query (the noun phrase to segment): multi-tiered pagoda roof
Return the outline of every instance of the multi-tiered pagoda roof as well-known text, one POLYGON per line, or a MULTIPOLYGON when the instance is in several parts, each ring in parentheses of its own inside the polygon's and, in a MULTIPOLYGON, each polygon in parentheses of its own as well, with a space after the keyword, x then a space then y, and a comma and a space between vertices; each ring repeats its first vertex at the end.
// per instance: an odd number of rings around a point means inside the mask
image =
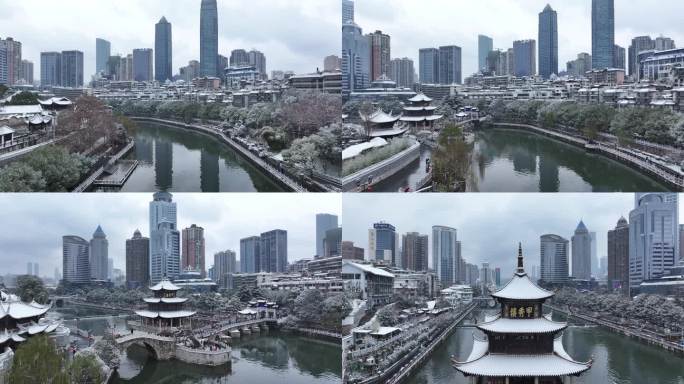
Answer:
POLYGON ((492 294, 502 307, 499 314, 479 324, 477 328, 485 334, 484 338, 475 337, 473 348, 469 357, 463 362, 453 360, 454 366, 457 370, 467 376, 473 377, 474 383, 508 383, 510 379, 517 383, 524 384, 541 382, 552 384, 563 384, 566 377, 577 376, 591 368, 591 362, 577 362, 565 350, 562 343, 562 332, 567 328, 567 324, 553 321, 549 316, 542 315, 543 302, 555 294, 535 284, 524 271, 522 249, 518 250, 518 267, 514 276, 502 289, 492 294))
POLYGON ((30 337, 37 334, 54 332, 62 324, 58 321, 44 318, 52 305, 42 305, 32 301, 29 303, 24 302, 17 296, 0 291, 0 353, 4 351, 7 347, 13 348, 18 344, 30 337))
POLYGON ((432 127, 435 122, 443 118, 443 115, 436 114, 437 107, 431 106, 432 99, 421 93, 408 100, 410 105, 404 107, 401 121, 409 124, 414 127, 432 127))
POLYGON ((184 309, 184 304, 189 299, 177 297, 177 291, 181 289, 168 280, 166 278, 149 289, 154 292, 154 297, 146 298, 143 299, 148 306, 147 310, 140 310, 136 311, 137 315, 141 316, 143 324, 148 325, 162 327, 179 327, 184 325, 184 319, 194 316, 196 312, 184 309))

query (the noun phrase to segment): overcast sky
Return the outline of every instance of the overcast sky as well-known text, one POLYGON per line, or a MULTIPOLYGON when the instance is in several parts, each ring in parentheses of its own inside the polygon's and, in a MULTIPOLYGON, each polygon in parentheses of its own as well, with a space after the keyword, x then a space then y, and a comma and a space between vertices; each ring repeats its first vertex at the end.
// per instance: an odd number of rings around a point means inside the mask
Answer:
MULTIPOLYGON (((418 71, 418 49, 443 45, 457 45, 462 47, 464 79, 477 70, 477 34, 488 35, 494 39, 494 48, 509 49, 515 39, 538 39, 538 15, 548 2, 558 14, 559 42, 559 70, 565 70, 567 61, 574 60, 579 52, 591 53, 591 0, 490 0, 468 1, 438 0, 356 0, 356 21, 367 34, 379 29, 391 36, 391 52, 393 58, 406 57, 414 59, 416 72, 418 71)), ((616 44, 627 49, 633 37, 641 35, 656 37, 661 34, 673 38, 679 47, 684 45, 684 30, 681 25, 684 12, 684 2, 680 0, 615 0, 616 16, 616 44)))
MULTIPOLYGON (((149 203, 152 199, 152 194, 0 194, 0 206, 2 210, 0 221, 0 275, 8 273, 25 274, 27 262, 39 262, 41 276, 53 277, 55 267, 62 269, 62 235, 77 235, 89 241, 100 223, 109 240, 109 256, 113 258, 115 268, 125 269, 125 240, 132 237, 134 231, 139 228, 144 236, 149 237, 149 203)), ((341 196, 332 194, 174 194, 173 199, 177 202, 179 230, 196 224, 205 228, 205 239, 206 267, 213 265, 213 255, 218 251, 230 249, 235 251, 239 257, 239 239, 255 235, 274 229, 288 230, 288 259, 292 261, 312 257, 315 253, 315 214, 321 213, 341 214, 341 196)))
MULTIPOLYGON (((39 78, 40 51, 82 50, 85 55, 85 76, 88 81, 95 70, 95 38, 100 37, 112 42, 112 54, 129 54, 135 48, 154 48, 154 26, 164 15, 173 26, 173 73, 193 59, 199 60, 199 42, 200 0, 63 0, 57 1, 35 0, 0 0, 0 38, 10 36, 23 43, 23 58, 35 62, 35 76, 39 78)), ((231 50, 240 48, 261 50, 266 55, 268 74, 272 70, 293 70, 299 73, 309 73, 322 66, 324 57, 331 54, 339 54, 341 44, 339 34, 341 13, 339 0, 218 0, 219 12, 219 53, 229 58, 231 50)))
MULTIPOLYGON (((479 265, 483 262, 490 262, 491 267, 501 267, 505 277, 512 273, 516 260, 518 243, 522 242, 527 265, 540 265, 540 236, 546 234, 556 234, 570 240, 581 218, 590 232, 597 232, 597 254, 599 258, 607 255, 607 231, 614 229, 619 219, 623 214, 627 219, 634 206, 634 194, 591 194, 395 194, 390 195, 348 194, 343 195, 343 237, 368 251, 368 230, 373 224, 382 220, 395 226, 398 233, 415 232, 429 235, 431 245, 433 224, 457 228, 458 238, 462 243, 462 255, 467 262, 479 265)), ((684 217, 680 205, 680 217, 684 217)))

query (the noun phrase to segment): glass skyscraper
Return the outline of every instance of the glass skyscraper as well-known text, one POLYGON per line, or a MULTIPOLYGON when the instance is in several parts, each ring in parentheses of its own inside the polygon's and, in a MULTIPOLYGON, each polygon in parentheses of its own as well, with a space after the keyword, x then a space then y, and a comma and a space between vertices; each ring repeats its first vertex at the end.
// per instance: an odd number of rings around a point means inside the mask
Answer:
POLYGON ((534 76, 536 73, 536 44, 535 40, 523 40, 519 41, 514 41, 515 72, 515 76, 521 77, 530 76, 534 76))
POLYGON ((542 78, 547 79, 553 74, 558 74, 558 34, 557 13, 548 4, 539 15, 539 73, 542 78))
POLYGON ((592 69, 601 69, 610 68, 614 65, 615 29, 614 6, 614 0, 592 0, 592 69))
POLYGON ((167 21, 165 17, 163 17, 155 27, 155 79, 160 82, 172 79, 173 75, 172 58, 172 24, 167 21))
POLYGON ((493 39, 487 36, 483 35, 478 35, 478 70, 481 71, 487 69, 487 59, 488 55, 493 49, 493 39))
POLYGON ((97 37, 96 42, 96 73, 107 72, 107 65, 109 58, 111 55, 111 43, 108 41, 97 37))
POLYGON ((213 77, 221 75, 218 72, 218 13, 216 0, 202 0, 201 6, 200 27, 200 75, 213 77))
POLYGON ((435 48, 425 48, 419 50, 419 80, 421 84, 439 84, 439 50, 435 48))

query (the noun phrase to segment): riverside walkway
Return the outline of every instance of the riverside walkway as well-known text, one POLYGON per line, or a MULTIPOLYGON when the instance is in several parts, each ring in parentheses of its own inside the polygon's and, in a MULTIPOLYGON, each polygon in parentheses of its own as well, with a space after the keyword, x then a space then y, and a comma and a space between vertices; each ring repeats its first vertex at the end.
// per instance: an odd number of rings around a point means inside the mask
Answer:
POLYGON ((135 142, 131 141, 120 151, 109 159, 107 163, 99 168, 93 173, 84 181, 75 188, 72 192, 75 193, 83 192, 96 182, 102 175, 107 167, 112 166, 120 159, 123 157, 135 147, 135 142))

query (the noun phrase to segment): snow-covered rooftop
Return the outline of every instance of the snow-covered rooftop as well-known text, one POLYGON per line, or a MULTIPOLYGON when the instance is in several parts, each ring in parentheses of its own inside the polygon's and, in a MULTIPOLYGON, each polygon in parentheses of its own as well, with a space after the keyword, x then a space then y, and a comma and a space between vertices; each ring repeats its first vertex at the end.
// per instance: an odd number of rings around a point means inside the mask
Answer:
POLYGON ((14 295, 3 294, 0 303, 0 320, 8 316, 16 320, 38 317, 44 315, 51 307, 51 305, 42 305, 35 302, 28 303, 22 302, 19 298, 14 295))
POLYGON ((187 301, 189 299, 185 298, 144 298, 143 300, 147 303, 161 303, 159 302, 166 303, 183 303, 187 301))
POLYGON ((363 143, 354 145, 347 148, 343 150, 342 155, 343 160, 350 159, 357 156, 368 149, 380 147, 387 145, 388 143, 387 141, 381 138, 375 138, 368 142, 363 143))
POLYGON ((150 286, 150 290, 155 291, 165 290, 170 291, 176 291, 181 289, 177 286, 172 283, 168 280, 167 281, 166 279, 161 281, 155 285, 151 287, 150 286))
POLYGON ((408 100, 410 102, 430 102, 434 100, 428 97, 424 94, 423 93, 419 93, 414 97, 408 100))
POLYGON ((400 116, 393 116, 390 114, 388 114, 381 110, 377 110, 377 111, 368 116, 361 115, 362 120, 366 121, 370 121, 371 123, 378 124, 384 124, 391 123, 395 122, 399 120, 400 116))
POLYGON ((499 333, 515 333, 519 334, 538 333, 555 333, 564 330, 567 326, 567 324, 552 321, 544 317, 539 318, 529 319, 519 319, 499 318, 487 323, 482 323, 478 325, 478 328, 486 332, 499 333))
POLYGON ((342 266, 348 265, 361 270, 365 272, 380 276, 389 277, 394 278, 394 275, 382 269, 371 266, 372 265, 354 263, 352 262, 344 261, 342 266))
POLYGON ((148 318, 164 318, 168 319, 179 318, 183 318, 192 316, 197 312, 185 310, 177 311, 155 311, 143 310, 139 310, 134 313, 140 316, 148 318))
POLYGON ((546 299, 553 296, 553 292, 548 291, 540 287, 533 282, 526 273, 516 273, 512 279, 500 290, 491 295, 496 298, 516 300, 539 300, 546 299))

